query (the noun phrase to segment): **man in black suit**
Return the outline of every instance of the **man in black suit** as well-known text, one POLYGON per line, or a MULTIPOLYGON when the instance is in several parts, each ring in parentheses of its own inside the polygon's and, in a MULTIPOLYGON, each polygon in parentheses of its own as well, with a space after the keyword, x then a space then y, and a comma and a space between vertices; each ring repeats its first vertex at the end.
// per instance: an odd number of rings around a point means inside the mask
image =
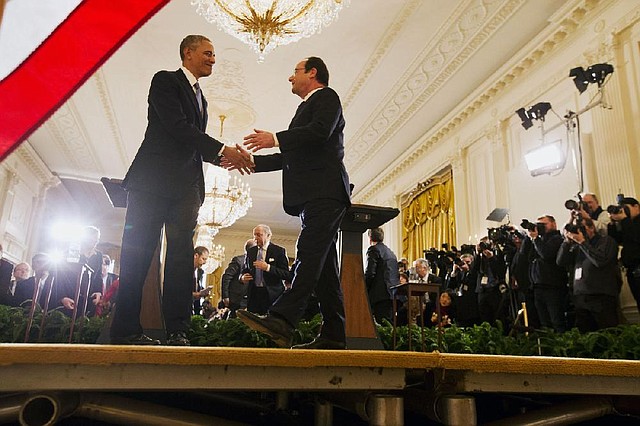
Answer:
MULTIPOLYGON (((43 310, 46 303, 48 293, 52 283, 54 282, 54 275, 50 273, 52 265, 49 255, 42 253, 37 253, 32 257, 32 262, 34 275, 24 280, 17 282, 14 295, 14 306, 21 306, 27 301, 33 301, 36 286, 38 286, 37 297, 37 302, 43 310)), ((56 292, 52 291, 48 308, 49 310, 58 307, 60 304, 56 292)))
POLYGON ((247 285, 240 281, 241 272, 244 266, 247 251, 256 245, 255 239, 248 239, 245 244, 243 255, 234 256, 224 272, 221 279, 222 283, 222 301, 225 307, 229 309, 230 313, 230 318, 236 318, 236 310, 247 308, 247 285))
POLYGON ((380 228, 369 229, 370 246, 367 251, 366 256, 365 281, 367 289, 370 306, 375 319, 378 323, 382 323, 382 318, 390 322, 392 318, 392 297, 390 288, 399 284, 399 276, 398 261, 396 255, 383 243, 384 237, 384 231, 380 228))
POLYGON ((193 263, 194 272, 193 275, 193 285, 192 292, 193 302, 192 315, 202 315, 202 298, 209 296, 211 289, 206 286, 205 279, 205 273, 202 267, 207 263, 209 256, 209 250, 203 246, 198 246, 194 248, 193 263))
POLYGON ((219 161, 220 154, 242 172, 248 171, 252 165, 249 154, 241 152, 240 147, 226 146, 205 133, 207 121, 207 103, 202 94, 198 79, 210 75, 215 61, 214 47, 208 38, 198 35, 189 35, 180 43, 181 68, 175 71, 160 71, 153 76, 148 97, 148 123, 144 139, 122 184, 128 192, 128 204, 122 244, 120 282, 117 305, 110 332, 112 343, 152 345, 161 343, 143 334, 140 318, 143 284, 164 225, 167 239, 163 292, 163 311, 168 345, 189 345, 185 334, 190 325, 192 296, 191 292, 193 269, 193 237, 198 211, 204 199, 203 160, 212 163, 219 161))
POLYGON ((310 57, 299 62, 288 80, 292 85, 292 92, 303 99, 287 130, 274 133, 256 129, 254 134, 246 135, 244 144, 254 152, 264 148, 278 147, 280 152, 272 155, 254 156, 256 172, 282 170, 284 210, 290 215, 299 216, 302 225, 297 244, 297 257, 293 267, 293 279, 291 289, 285 292, 269 309, 268 315, 261 316, 245 311, 238 311, 238 316, 250 327, 268 334, 280 346, 290 346, 294 328, 303 315, 310 296, 314 290, 318 298, 323 319, 323 325, 319 336, 303 348, 344 348, 346 340, 343 294, 340 285, 336 244, 339 225, 350 204, 350 190, 349 179, 343 161, 344 154, 343 133, 345 123, 340 100, 336 92, 328 86, 329 74, 326 66, 320 58, 310 57))
POLYGON ((253 233, 256 245, 247 250, 241 278, 241 282, 248 286, 247 293, 247 310, 254 313, 266 314, 269 307, 283 292, 285 288, 283 281, 288 280, 290 274, 288 260, 285 249, 271 242, 272 232, 268 225, 260 224, 254 228, 253 233))

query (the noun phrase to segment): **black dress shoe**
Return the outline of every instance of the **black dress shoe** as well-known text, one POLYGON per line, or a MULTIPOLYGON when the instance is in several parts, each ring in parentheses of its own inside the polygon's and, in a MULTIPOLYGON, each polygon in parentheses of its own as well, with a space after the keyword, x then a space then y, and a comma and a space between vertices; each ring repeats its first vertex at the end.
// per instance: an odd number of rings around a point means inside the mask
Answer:
POLYGON ((190 342, 186 336, 186 333, 181 331, 182 332, 177 332, 169 333, 167 336, 166 344, 170 346, 190 346, 190 342))
POLYGON ((272 315, 258 315, 245 310, 237 310, 236 313, 237 317, 250 328, 268 335, 279 347, 291 347, 293 336, 293 332, 294 328, 285 320, 272 315))
POLYGON ((111 344, 122 345, 160 345, 161 343, 159 340, 153 339, 148 336, 144 334, 137 334, 135 335, 131 335, 123 337, 111 337, 111 344))
POLYGON ((332 340, 320 337, 318 337, 311 342, 303 344, 293 346, 292 349, 332 349, 339 350, 346 349, 346 343, 332 340))

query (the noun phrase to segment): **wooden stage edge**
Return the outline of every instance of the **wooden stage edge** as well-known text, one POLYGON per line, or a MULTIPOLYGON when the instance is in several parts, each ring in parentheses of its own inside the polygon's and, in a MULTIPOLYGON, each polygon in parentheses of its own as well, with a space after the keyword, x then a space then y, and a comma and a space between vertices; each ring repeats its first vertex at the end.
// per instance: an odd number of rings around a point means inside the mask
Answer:
POLYGON ((291 368, 330 367, 355 367, 411 370, 416 369, 436 369, 493 373, 548 374, 624 377, 640 378, 640 361, 573 358, 486 355, 382 351, 265 349, 213 347, 175 347, 159 346, 153 347, 133 346, 67 344, 0 344, 0 366, 5 367, 21 365, 55 366, 60 365, 113 366, 121 365, 208 366, 282 367, 291 368))

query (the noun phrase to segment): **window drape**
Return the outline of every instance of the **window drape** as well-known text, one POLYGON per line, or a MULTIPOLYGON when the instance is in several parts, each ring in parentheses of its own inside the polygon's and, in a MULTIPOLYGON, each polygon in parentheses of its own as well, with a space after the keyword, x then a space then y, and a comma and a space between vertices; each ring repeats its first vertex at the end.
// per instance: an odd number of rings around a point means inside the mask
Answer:
POLYGON ((431 248, 442 249, 442 244, 446 243, 451 246, 456 244, 456 235, 453 182, 451 168, 421 184, 408 197, 402 208, 402 218, 403 222, 402 235, 402 247, 403 257, 407 258, 410 262, 425 255, 423 251, 431 248))

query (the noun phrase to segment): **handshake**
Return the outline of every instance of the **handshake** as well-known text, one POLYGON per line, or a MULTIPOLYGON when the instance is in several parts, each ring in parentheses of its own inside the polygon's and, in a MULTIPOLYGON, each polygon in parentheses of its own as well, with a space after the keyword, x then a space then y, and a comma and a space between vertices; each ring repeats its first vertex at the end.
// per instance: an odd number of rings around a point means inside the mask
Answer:
POLYGON ((244 137, 244 141, 242 145, 238 144, 234 146, 225 146, 222 152, 222 157, 220 166, 228 170, 238 170, 242 175, 254 173, 255 168, 255 164, 253 160, 253 153, 265 148, 275 147, 275 137, 273 133, 267 132, 262 130, 254 129, 253 133, 244 137))

